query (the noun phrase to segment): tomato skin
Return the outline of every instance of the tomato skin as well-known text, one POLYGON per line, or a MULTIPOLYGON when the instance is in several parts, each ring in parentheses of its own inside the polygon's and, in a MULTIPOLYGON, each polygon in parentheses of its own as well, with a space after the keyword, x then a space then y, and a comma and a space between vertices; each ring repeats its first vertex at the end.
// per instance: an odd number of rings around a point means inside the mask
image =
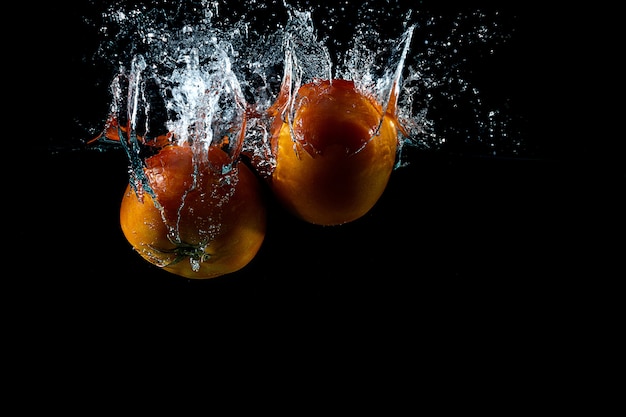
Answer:
POLYGON ((302 86, 298 91, 297 106, 292 123, 294 135, 293 140, 288 122, 274 125, 272 141, 276 162, 275 168, 269 180, 271 189, 281 203, 291 212, 307 222, 322 225, 339 225, 358 219, 368 212, 378 200, 386 187, 395 163, 398 144, 397 120, 393 115, 384 113, 379 103, 357 91, 352 81, 335 79, 331 81, 316 81, 302 86), (380 131, 375 132, 380 123, 380 131))
POLYGON ((191 147, 172 145, 164 148, 156 155, 146 159, 145 173, 157 201, 146 191, 138 195, 129 183, 123 196, 120 209, 120 222, 123 233, 130 244, 144 259, 174 274, 193 279, 203 279, 212 278, 234 272, 246 266, 254 257, 262 245, 266 230, 266 209, 259 178, 242 162, 237 163, 231 175, 232 187, 221 183, 224 179, 219 167, 229 162, 227 154, 217 147, 210 147, 208 164, 201 165, 195 176, 191 147), (194 271, 192 259, 196 260, 197 266, 194 271), (194 176, 197 182, 193 187, 194 176))

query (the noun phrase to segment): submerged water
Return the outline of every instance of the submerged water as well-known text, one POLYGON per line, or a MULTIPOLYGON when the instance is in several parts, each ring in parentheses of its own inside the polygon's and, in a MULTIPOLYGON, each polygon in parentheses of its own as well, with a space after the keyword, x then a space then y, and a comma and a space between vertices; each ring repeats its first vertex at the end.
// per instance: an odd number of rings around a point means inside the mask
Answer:
MULTIPOLYGON (((353 80, 360 90, 375 97, 384 107, 396 104, 398 117, 406 132, 401 138, 401 149, 437 149, 459 143, 482 154, 514 156, 524 152, 523 132, 516 129, 515 115, 507 114, 506 103, 489 101, 474 80, 473 69, 498 51, 512 36, 510 17, 497 10, 467 10, 445 13, 419 9, 413 2, 385 1, 339 2, 331 6, 316 5, 312 2, 254 0, 234 4, 230 1, 181 0, 172 2, 147 2, 145 6, 119 1, 107 6, 97 24, 102 41, 97 56, 110 66, 112 74, 110 114, 122 122, 130 121, 133 135, 150 139, 171 131, 180 142, 194 138, 194 146, 205 147, 217 138, 237 137, 243 118, 247 118, 244 142, 231 150, 235 158, 241 150, 255 155, 262 174, 271 170, 273 161, 267 158, 269 122, 264 114, 277 97, 282 83, 288 79, 293 92, 302 84, 317 78, 341 78, 353 80)), ((411 163, 409 158, 401 151, 398 167, 411 163)), ((139 153, 130 142, 129 157, 139 153)))

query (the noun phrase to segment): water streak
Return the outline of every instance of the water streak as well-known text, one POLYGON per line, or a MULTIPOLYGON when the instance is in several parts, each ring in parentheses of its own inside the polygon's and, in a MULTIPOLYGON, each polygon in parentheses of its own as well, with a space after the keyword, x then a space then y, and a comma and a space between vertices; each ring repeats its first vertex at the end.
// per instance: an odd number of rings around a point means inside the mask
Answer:
MULTIPOLYGON (((270 173, 273 163, 269 149, 269 122, 266 112, 278 97, 281 85, 287 78, 290 97, 304 83, 316 78, 341 78, 353 80, 358 89, 374 97, 390 112, 397 115, 406 132, 401 147, 435 150, 454 144, 487 153, 514 155, 524 151, 522 133, 514 129, 515 124, 502 103, 485 102, 483 92, 471 82, 471 64, 494 53, 511 35, 497 12, 476 11, 442 14, 391 1, 386 8, 367 0, 358 5, 343 3, 331 6, 302 6, 283 1, 253 1, 237 7, 222 1, 181 0, 152 8, 127 6, 124 2, 113 3, 104 14, 101 31, 105 39, 99 53, 107 60, 117 62, 117 74, 112 84, 113 100, 111 111, 122 121, 128 119, 134 136, 149 139, 171 131, 176 141, 193 141, 197 155, 204 155, 208 145, 227 136, 235 145, 230 151, 234 159, 242 153, 247 154, 264 173, 270 173), (245 124, 244 140, 238 142, 236 130, 245 124), (120 87, 122 80, 129 84, 120 87)), ((129 158, 143 157, 143 152, 130 143, 129 158)), ((411 162, 407 159, 400 159, 398 167, 411 162)), ((136 161, 132 166, 136 172, 141 164, 136 161)))

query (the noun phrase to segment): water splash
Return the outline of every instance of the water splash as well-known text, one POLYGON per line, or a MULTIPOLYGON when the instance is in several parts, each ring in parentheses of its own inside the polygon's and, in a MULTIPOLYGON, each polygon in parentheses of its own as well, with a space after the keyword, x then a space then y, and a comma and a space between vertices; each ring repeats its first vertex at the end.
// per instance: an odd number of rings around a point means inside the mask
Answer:
MULTIPOLYGON (((458 13, 439 13, 420 9, 413 5, 388 0, 382 8, 375 1, 339 2, 331 6, 277 0, 267 1, 256 0, 235 6, 224 1, 182 1, 157 3, 157 7, 129 6, 122 2, 111 4, 103 15, 101 56, 117 64, 117 71, 131 79, 143 78, 136 86, 134 101, 116 97, 119 103, 112 108, 123 120, 120 104, 132 103, 127 115, 138 137, 152 138, 172 131, 176 140, 185 141, 193 137, 199 153, 217 138, 230 137, 245 119, 245 140, 232 150, 233 156, 243 153, 256 162, 262 173, 271 171, 273 162, 269 150, 267 110, 277 98, 285 73, 291 74, 291 90, 314 77, 354 79, 356 86, 387 106, 396 104, 398 117, 407 132, 401 143, 403 148, 435 150, 445 148, 465 149, 495 155, 519 155, 526 148, 521 132, 515 129, 515 122, 502 103, 486 102, 483 92, 472 81, 472 65, 494 54, 510 37, 511 29, 498 11, 465 10, 458 13), (146 65, 137 65, 142 58, 146 65)), ((409 156, 401 158, 398 167, 410 163, 409 156)), ((141 155, 143 151, 131 148, 130 155, 141 155)))
POLYGON ((210 23, 215 15, 208 2, 198 23, 173 26, 172 18, 154 10, 146 14, 142 8, 125 11, 117 9, 107 12, 108 25, 103 26, 103 31, 108 33, 113 22, 119 32, 103 51, 119 59, 117 73, 111 85, 112 103, 108 121, 125 128, 113 133, 128 153, 131 172, 131 182, 136 189, 151 191, 143 173, 143 159, 151 154, 150 146, 163 146, 159 138, 167 137, 168 142, 191 145, 196 164, 208 163, 208 148, 215 143, 226 144, 232 163, 217 168, 225 175, 231 170, 242 149, 247 104, 237 77, 231 66, 232 45, 226 40, 228 34, 216 28, 210 23), (113 52, 112 46, 121 47, 118 52, 113 52))

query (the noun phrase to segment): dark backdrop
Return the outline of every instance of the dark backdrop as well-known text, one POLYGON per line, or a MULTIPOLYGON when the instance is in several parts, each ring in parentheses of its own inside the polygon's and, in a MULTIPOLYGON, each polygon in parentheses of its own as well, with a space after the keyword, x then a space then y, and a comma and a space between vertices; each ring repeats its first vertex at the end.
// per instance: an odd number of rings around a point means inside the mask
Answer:
MULTIPOLYGON (((571 72, 590 56, 580 51, 597 50, 586 45, 576 23, 556 14, 520 8, 506 11, 515 17, 516 35, 496 55, 475 68, 476 84, 495 99, 506 98, 520 118, 528 151, 518 156, 497 157, 464 149, 462 145, 437 151, 411 151, 411 165, 393 173, 387 190, 372 211, 354 223, 332 228, 310 226, 292 218, 270 201, 268 235, 257 257, 241 271, 208 281, 193 281, 174 276, 144 262, 127 244, 118 225, 119 202, 128 178, 125 155, 118 151, 102 152, 86 150, 77 139, 104 119, 108 106, 109 69, 92 63, 91 56, 98 43, 98 32, 88 23, 100 13, 90 1, 71 6, 45 6, 56 14, 33 17, 43 33, 20 49, 38 62, 30 79, 27 118, 20 126, 29 133, 18 138, 19 156, 11 163, 20 165, 19 184, 19 200, 13 204, 19 262, 5 280, 21 284, 5 296, 17 295, 42 309, 37 322, 72 322, 82 317, 93 323, 117 326, 129 322, 138 326, 193 317, 214 324, 239 313, 249 320, 313 319, 331 312, 342 326, 397 328, 400 332, 411 331, 416 323, 462 327, 471 322, 510 326, 558 321, 565 312, 598 296, 593 284, 608 277, 623 277, 624 165, 606 125, 589 115, 598 108, 581 99, 589 80, 571 72)), ((427 2, 415 2, 417 8, 436 10, 427 2)), ((454 13, 454 9, 441 9, 437 13, 454 13)))

